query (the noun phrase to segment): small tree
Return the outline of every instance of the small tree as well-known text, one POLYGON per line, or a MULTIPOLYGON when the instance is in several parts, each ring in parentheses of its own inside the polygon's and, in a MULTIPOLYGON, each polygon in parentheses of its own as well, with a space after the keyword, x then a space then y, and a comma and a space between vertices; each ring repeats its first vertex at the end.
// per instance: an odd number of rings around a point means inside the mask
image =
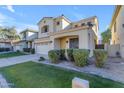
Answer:
POLYGON ((107 30, 101 33, 102 38, 102 42, 103 44, 107 43, 110 44, 111 34, 111 33, 110 29, 107 29, 107 30))

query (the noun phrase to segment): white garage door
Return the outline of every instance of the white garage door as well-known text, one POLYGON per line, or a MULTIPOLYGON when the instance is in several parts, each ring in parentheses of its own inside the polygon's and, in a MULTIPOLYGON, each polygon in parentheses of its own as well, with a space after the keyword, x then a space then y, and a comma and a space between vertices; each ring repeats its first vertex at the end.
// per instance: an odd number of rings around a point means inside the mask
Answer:
POLYGON ((14 46, 14 51, 20 50, 21 52, 22 50, 21 46, 14 46))
POLYGON ((37 44, 36 47, 36 53, 43 54, 48 54, 49 49, 50 51, 50 47, 49 43, 45 43, 47 44, 37 44))

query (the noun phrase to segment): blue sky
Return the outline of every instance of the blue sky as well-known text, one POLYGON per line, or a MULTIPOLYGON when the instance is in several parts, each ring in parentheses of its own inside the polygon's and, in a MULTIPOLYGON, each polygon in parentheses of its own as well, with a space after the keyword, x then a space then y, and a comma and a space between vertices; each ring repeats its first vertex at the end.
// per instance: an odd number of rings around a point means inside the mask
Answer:
POLYGON ((33 29, 37 29, 38 28, 37 25, 38 21, 43 17, 49 16, 56 17, 62 14, 63 14, 73 22, 73 21, 77 21, 81 19, 93 16, 97 16, 99 21, 99 29, 100 33, 106 29, 109 25, 111 21, 115 6, 109 6, 105 5, 101 6, 95 5, 84 5, 78 6, 80 5, 75 6, 71 5, 67 6, 63 5, 65 6, 60 5, 56 6, 50 5, 52 6, 47 6, 39 5, 41 6, 35 5, 20 5, 14 6, 9 5, 11 6, 0 6, 0 26, 16 26, 18 31, 18 32, 28 27, 29 29, 29 27, 33 29))

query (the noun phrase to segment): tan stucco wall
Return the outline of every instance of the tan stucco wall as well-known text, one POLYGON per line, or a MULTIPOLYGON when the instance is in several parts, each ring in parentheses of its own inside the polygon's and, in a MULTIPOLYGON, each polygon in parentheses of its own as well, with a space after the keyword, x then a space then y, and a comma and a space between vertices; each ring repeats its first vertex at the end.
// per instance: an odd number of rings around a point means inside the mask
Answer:
POLYGON ((115 40, 115 44, 120 44, 120 49, 121 55, 124 59, 124 26, 123 28, 124 20, 124 6, 122 6, 119 12, 115 22, 116 22, 116 31, 114 34, 114 23, 112 26, 112 30, 111 28, 112 34, 112 44, 114 44, 114 40, 115 40))
POLYGON ((40 38, 48 36, 48 34, 49 32, 53 32, 54 30, 54 26, 53 22, 54 24, 52 17, 51 19, 47 19, 47 18, 43 20, 41 20, 43 21, 39 23, 41 24, 38 24, 39 27, 38 38, 40 38), (41 33, 43 25, 44 27, 46 25, 50 26, 49 27, 48 31, 49 30, 50 31, 46 33, 41 33), (44 23, 45 20, 47 22, 44 23))
POLYGON ((124 45, 124 30, 123 32, 124 28, 122 25, 123 23, 124 25, 124 6, 122 6, 122 8, 120 10, 115 22, 114 22, 111 30, 112 32, 112 44, 114 44, 114 40, 115 40, 115 44, 122 44, 123 43, 124 45), (114 32, 114 25, 116 21, 116 32, 114 32))

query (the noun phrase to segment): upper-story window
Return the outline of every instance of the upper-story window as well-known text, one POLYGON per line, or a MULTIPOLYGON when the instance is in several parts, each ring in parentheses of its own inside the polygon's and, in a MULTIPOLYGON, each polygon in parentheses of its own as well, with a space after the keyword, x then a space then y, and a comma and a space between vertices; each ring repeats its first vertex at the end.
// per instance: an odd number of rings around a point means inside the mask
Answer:
POLYGON ((49 28, 49 26, 47 24, 45 27, 44 25, 41 29, 41 33, 45 33, 48 32, 49 28))
POLYGON ((61 25, 60 24, 59 20, 58 22, 56 22, 57 25, 61 25))
POLYGON ((87 22, 87 25, 91 27, 93 26, 92 22, 87 22))

